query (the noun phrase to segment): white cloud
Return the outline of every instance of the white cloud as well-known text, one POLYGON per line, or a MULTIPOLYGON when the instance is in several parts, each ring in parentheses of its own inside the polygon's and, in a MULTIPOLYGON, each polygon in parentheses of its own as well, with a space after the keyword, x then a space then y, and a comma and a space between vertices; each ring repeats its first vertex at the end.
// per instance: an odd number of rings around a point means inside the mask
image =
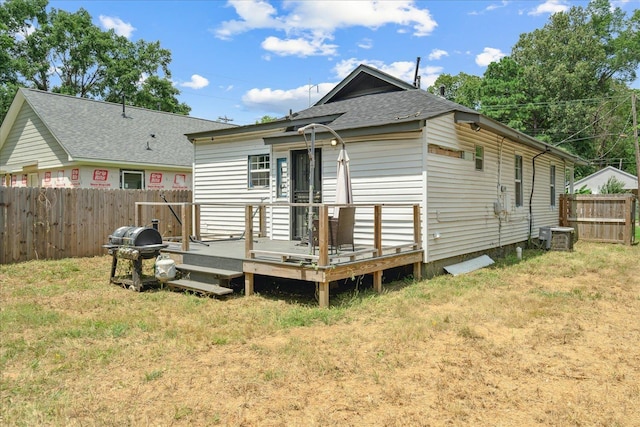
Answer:
MULTIPOLYGON (((336 86, 337 82, 324 82, 314 86, 305 85, 292 89, 254 88, 245 93, 242 99, 245 109, 277 114, 281 116, 288 114, 289 110, 299 111, 307 108, 325 95, 336 86)), ((338 81, 343 79, 360 64, 367 64, 409 83, 413 82, 415 71, 415 63, 409 61, 386 64, 380 61, 370 60, 361 60, 354 57, 337 63, 333 70, 338 81)), ((419 74, 421 78, 421 84, 423 88, 432 85, 442 71, 442 67, 427 66, 419 68, 419 74)))
POLYGON ((430 60, 438 60, 445 56, 449 56, 449 54, 447 51, 440 49, 435 49, 431 51, 431 52, 428 56, 429 61, 430 60))
POLYGON ((386 25, 397 25, 400 33, 411 29, 414 36, 421 37, 429 35, 437 26, 428 9, 416 7, 416 1, 406 0, 391 1, 357 0, 349 0, 337 2, 294 0, 282 3, 282 12, 264 0, 229 0, 228 5, 234 8, 240 19, 226 21, 213 31, 217 38, 230 39, 236 35, 256 29, 283 31, 286 35, 285 39, 271 36, 263 40, 262 47, 280 55, 295 55, 299 56, 316 55, 334 55, 337 46, 325 44, 325 40, 332 40, 335 30, 353 27, 365 27, 373 30, 386 25))
POLYGON ((195 74, 191 76, 191 80, 188 82, 184 82, 180 84, 180 86, 187 87, 193 89, 201 89, 208 86, 210 84, 209 83, 208 79, 197 74, 195 74))
POLYGON ((357 44, 358 47, 362 49, 369 49, 373 48, 373 40, 372 40, 368 38, 364 38, 359 42, 357 44))
POLYGON ((490 63, 498 61, 506 55, 500 50, 495 48, 485 47, 482 53, 477 55, 475 61, 477 65, 482 66, 488 66, 490 63))
POLYGON ((290 109, 294 111, 299 111, 307 108, 331 90, 335 85, 335 83, 320 83, 316 89, 315 84, 312 88, 308 85, 301 86, 293 89, 285 90, 267 88, 261 89, 255 88, 248 91, 242 98, 244 106, 250 110, 265 111, 283 116, 287 114, 290 109))
POLYGON ((559 12, 564 12, 568 10, 569 6, 565 0, 546 0, 545 2, 539 5, 534 9, 528 12, 529 16, 530 15, 536 16, 544 14, 553 14, 559 12))
MULTIPOLYGON (((404 81, 412 84, 415 76, 415 63, 410 61, 395 62, 390 64, 386 64, 381 61, 352 58, 338 62, 335 64, 333 71, 339 80, 343 79, 359 65, 363 64, 371 66, 404 81)), ((421 78, 421 85, 423 88, 432 84, 443 70, 442 67, 433 66, 419 67, 418 73, 421 78)))
POLYGON ((302 38, 292 39, 282 39, 272 36, 267 38, 261 43, 262 48, 279 56, 285 56, 294 55, 303 57, 310 56, 315 56, 319 55, 324 56, 331 56, 336 54, 337 45, 329 44, 325 44, 323 40, 319 39, 313 40, 307 40, 302 38))
POLYGON ((127 38, 131 38, 132 33, 137 29, 129 23, 123 22, 120 18, 116 17, 111 17, 103 15, 99 15, 99 20, 103 28, 108 30, 113 29, 117 35, 123 36, 127 38))

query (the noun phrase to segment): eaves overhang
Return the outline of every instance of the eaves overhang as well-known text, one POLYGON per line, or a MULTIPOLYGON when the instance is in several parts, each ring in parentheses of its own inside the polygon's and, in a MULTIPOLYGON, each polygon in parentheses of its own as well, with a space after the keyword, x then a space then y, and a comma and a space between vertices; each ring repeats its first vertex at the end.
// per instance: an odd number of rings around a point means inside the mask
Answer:
MULTIPOLYGON (((342 139, 352 139, 361 138, 367 136, 372 136, 399 133, 421 131, 425 125, 425 120, 415 120, 387 124, 376 126, 369 126, 345 128, 333 128, 339 134, 342 139)), ((263 138, 266 145, 273 145, 299 142, 302 137, 297 131, 292 131, 263 138)), ((332 139, 333 135, 327 131, 316 131, 316 138, 321 139, 332 139)))
POLYGON ((253 134, 257 136, 261 134, 282 130, 285 132, 289 129, 296 133, 298 128, 310 123, 316 122, 323 123, 330 123, 339 117, 344 113, 333 114, 314 117, 297 118, 293 115, 284 119, 275 120, 271 122, 248 125, 222 129, 185 134, 192 143, 203 141, 211 141, 221 137, 245 136, 253 134))
POLYGON ((454 112, 454 119, 456 123, 468 123, 473 126, 477 126, 477 130, 484 129, 504 137, 514 142, 520 143, 535 149, 553 154, 564 159, 580 165, 588 165, 588 162, 580 157, 567 152, 552 145, 548 144, 507 126, 499 122, 489 118, 479 113, 474 113, 459 111, 454 112))
POLYGON ((156 163, 128 162, 113 160, 96 159, 86 158, 73 158, 72 160, 76 165, 91 166, 106 166, 133 169, 152 169, 165 170, 186 171, 190 171, 192 168, 192 164, 188 165, 172 165, 156 163))

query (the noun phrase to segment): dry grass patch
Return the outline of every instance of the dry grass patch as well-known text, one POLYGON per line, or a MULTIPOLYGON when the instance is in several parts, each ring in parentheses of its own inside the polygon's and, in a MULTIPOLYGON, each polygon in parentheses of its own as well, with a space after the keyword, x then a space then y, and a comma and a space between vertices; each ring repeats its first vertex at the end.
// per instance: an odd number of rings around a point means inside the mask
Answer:
POLYGON ((0 422, 7 425, 306 425, 640 425, 640 369, 640 246, 630 247, 579 243, 574 253, 525 251, 524 262, 509 258, 492 267, 459 277, 444 276, 416 283, 405 282, 388 285, 381 296, 367 289, 332 295, 332 307, 323 311, 314 305, 268 294, 217 300, 160 290, 136 293, 108 284, 110 257, 32 262, 0 267, 1 387, 0 422))

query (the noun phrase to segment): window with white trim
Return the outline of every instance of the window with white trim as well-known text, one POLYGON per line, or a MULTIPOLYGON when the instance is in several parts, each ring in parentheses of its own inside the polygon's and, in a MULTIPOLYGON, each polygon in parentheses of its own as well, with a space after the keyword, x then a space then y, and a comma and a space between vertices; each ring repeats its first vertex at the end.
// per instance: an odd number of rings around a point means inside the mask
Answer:
POLYGON ((121 170, 120 173, 121 182, 120 183, 120 188, 125 189, 145 189, 145 182, 144 171, 126 170, 121 170))
POLYGON ((259 155, 250 155, 248 158, 248 188, 269 187, 270 171, 270 158, 269 154, 263 154, 259 155))
POLYGON ((556 204, 556 191, 555 187, 556 179, 556 169, 555 165, 550 165, 550 206, 555 208, 556 204))
POLYGON ((516 207, 520 207, 523 206, 523 160, 521 155, 515 155, 515 199, 516 207))
POLYGON ((479 171, 483 171, 484 169, 484 150, 483 146, 479 145, 475 145, 475 170, 479 171))

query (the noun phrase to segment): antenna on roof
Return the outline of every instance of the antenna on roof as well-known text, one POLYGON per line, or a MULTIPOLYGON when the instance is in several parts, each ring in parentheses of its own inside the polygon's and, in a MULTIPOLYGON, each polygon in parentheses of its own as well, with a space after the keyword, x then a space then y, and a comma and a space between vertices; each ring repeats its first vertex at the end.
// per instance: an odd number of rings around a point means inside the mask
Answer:
POLYGON ((417 88, 421 87, 420 86, 419 66, 420 65, 421 57, 417 57, 416 63, 416 67, 415 71, 414 78, 413 86, 417 88))
POLYGON ((233 118, 229 118, 225 115, 225 116, 221 117, 223 116, 218 117, 218 120, 223 121, 221 122, 227 123, 235 120, 233 118))
POLYGON ((123 93, 122 98, 122 117, 125 118, 126 118, 125 105, 125 96, 123 93))

